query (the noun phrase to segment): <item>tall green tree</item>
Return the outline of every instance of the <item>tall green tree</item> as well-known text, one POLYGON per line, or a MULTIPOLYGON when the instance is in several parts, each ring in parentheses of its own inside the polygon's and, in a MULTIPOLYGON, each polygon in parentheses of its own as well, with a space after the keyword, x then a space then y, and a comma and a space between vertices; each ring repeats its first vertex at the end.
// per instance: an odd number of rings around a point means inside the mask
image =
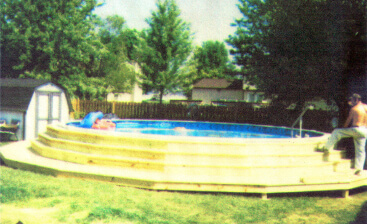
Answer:
POLYGON ((138 75, 135 71, 139 70, 135 67, 134 55, 135 49, 139 39, 139 33, 135 30, 128 29, 125 25, 125 20, 116 14, 115 16, 110 16, 103 20, 99 28, 99 35, 103 44, 104 44, 108 53, 102 57, 100 68, 98 76, 105 77, 107 84, 112 87, 111 91, 126 92, 130 92, 133 86, 137 80, 136 79, 138 75))
POLYGON ((99 30, 98 35, 101 39, 102 43, 106 45, 115 42, 121 35, 124 31, 125 25, 125 20, 123 17, 116 15, 112 15, 114 16, 109 16, 105 19, 100 20, 100 23, 98 27, 99 30))
MULTIPOLYGON (((297 103, 302 106, 305 101, 319 97, 326 99, 333 99, 339 102, 345 97, 345 82, 350 76, 350 58, 354 55, 359 55, 359 64, 366 64, 366 0, 337 0, 333 1, 321 0, 296 0, 292 1, 282 0, 240 0, 238 6, 244 17, 235 21, 234 26, 238 27, 234 35, 229 36, 227 42, 234 48, 231 52, 234 56, 236 63, 241 66, 244 74, 270 96, 276 95, 281 100, 288 103, 297 103), (359 51, 351 50, 350 44, 358 42, 362 47, 359 51)), ((361 68, 357 76, 366 76, 361 68)))
POLYGON ((217 78, 219 77, 222 78, 230 75, 233 68, 230 63, 228 51, 224 43, 222 42, 210 40, 203 42, 202 46, 197 48, 194 53, 194 59, 196 59, 198 63, 197 69, 203 78, 205 77, 212 78, 212 77, 217 78))
POLYGON ((180 86, 182 82, 182 78, 178 72, 180 68, 186 60, 191 51, 192 38, 191 35, 189 25, 180 18, 180 11, 174 0, 159 0, 157 4, 157 10, 153 12, 151 17, 146 20, 149 26, 149 28, 143 33, 138 55, 140 64, 144 75, 141 78, 146 91, 152 90, 158 92, 160 97, 160 102, 162 102, 163 95, 174 90, 180 86))
POLYGON ((104 51, 104 47, 97 36, 94 30, 94 24, 96 17, 92 13, 93 9, 98 5, 97 0, 67 0, 63 1, 23 0, 2 0, 0 9, 1 35, 1 72, 2 76, 15 77, 23 76, 36 78, 49 79, 64 86, 72 91, 72 93, 78 93, 76 86, 90 77, 94 76, 99 66, 100 58, 104 51))

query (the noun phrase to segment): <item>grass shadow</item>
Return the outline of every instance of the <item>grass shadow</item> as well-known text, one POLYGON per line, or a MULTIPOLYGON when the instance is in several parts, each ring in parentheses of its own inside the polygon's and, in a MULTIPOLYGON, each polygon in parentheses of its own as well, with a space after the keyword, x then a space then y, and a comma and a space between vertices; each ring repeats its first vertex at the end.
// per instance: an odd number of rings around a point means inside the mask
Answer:
POLYGON ((362 205, 361 209, 357 215, 355 220, 349 223, 352 224, 367 224, 367 201, 362 205))

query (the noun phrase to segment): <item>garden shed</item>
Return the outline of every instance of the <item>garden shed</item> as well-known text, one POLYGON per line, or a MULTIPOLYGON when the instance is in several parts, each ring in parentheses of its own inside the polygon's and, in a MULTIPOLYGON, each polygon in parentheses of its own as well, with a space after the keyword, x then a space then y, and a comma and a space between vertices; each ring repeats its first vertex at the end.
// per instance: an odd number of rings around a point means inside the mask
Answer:
POLYGON ((48 80, 22 79, 1 79, 0 88, 1 93, 0 104, 0 109, 1 131, 9 131, 14 132, 19 140, 27 140, 37 138, 39 132, 40 133, 46 131, 47 124, 55 123, 59 122, 64 123, 69 120, 69 113, 72 112, 72 107, 70 99, 65 89, 58 85, 48 80))

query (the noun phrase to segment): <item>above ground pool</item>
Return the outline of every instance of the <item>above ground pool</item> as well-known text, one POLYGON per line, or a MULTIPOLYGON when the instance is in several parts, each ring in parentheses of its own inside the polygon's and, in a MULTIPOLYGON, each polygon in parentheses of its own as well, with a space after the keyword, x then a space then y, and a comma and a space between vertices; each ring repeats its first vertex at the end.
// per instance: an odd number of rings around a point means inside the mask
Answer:
MULTIPOLYGON (((291 129, 283 127, 267 126, 244 124, 224 123, 204 122, 182 121, 152 120, 112 120, 116 125, 115 131, 117 132, 158 135, 181 136, 206 137, 237 138, 291 138, 291 129)), ((302 133, 302 137, 318 137, 323 135, 323 133, 315 131, 304 130, 302 133)), ((80 122, 72 122, 68 124, 77 127, 83 127, 80 122)))

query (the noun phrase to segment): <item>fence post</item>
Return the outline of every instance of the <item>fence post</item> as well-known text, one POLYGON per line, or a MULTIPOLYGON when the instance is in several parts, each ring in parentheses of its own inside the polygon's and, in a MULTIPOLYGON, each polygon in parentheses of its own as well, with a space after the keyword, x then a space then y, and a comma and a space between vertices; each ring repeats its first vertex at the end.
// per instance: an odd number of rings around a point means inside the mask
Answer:
POLYGON ((114 114, 115 114, 116 103, 114 100, 112 103, 112 109, 111 113, 114 114))

